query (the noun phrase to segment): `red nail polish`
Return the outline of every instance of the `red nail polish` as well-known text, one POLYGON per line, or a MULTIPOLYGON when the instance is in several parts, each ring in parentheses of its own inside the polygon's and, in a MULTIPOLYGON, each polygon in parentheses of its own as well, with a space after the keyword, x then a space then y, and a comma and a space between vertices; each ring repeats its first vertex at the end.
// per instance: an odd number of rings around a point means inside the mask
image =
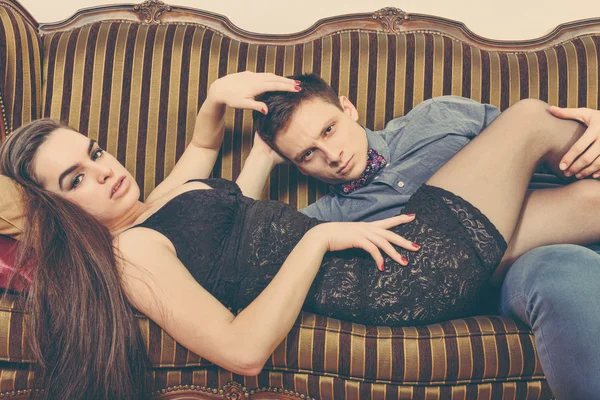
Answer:
POLYGON ((301 83, 301 81, 297 80, 293 81, 298 85, 302 84, 301 83))
POLYGON ((386 265, 382 264, 381 265, 379 268, 380 271, 385 271, 385 266, 386 265))
POLYGON ((413 214, 408 214, 409 217, 413 217, 417 214, 411 213, 413 214))
POLYGON ((261 112, 265 115, 267 114, 267 110, 266 112, 265 108, 261 108, 261 112))
POLYGON ((402 262, 405 262, 403 263, 408 264, 408 259, 406 259, 403 255, 401 258, 402 262))
POLYGON ((412 246, 417 249, 420 249, 421 246, 415 243, 412 243, 412 246))
POLYGON ((295 86, 295 90, 298 91, 302 90, 301 89, 301 87, 299 86, 295 86))

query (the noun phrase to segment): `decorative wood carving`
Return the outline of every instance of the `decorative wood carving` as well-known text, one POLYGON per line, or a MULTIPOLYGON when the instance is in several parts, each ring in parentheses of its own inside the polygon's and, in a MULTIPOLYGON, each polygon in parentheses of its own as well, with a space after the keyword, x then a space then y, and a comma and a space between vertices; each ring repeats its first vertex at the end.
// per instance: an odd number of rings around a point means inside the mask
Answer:
POLYGON ((142 3, 134 6, 134 10, 142 13, 146 15, 146 22, 149 23, 160 24, 160 18, 163 13, 172 11, 172 7, 159 0, 147 0, 142 3))
MULTIPOLYGON (((311 27, 301 32, 286 34, 265 34, 250 32, 236 26, 225 16, 188 7, 176 6, 169 6, 158 0, 149 0, 136 6, 118 4, 93 7, 81 10, 66 20, 55 23, 39 24, 39 32, 43 34, 73 29, 95 22, 110 20, 167 24, 168 23, 198 24, 214 30, 232 39, 258 44, 290 45, 304 43, 344 30, 360 30, 395 34, 411 32, 434 32, 446 35, 486 51, 534 51, 544 49, 578 36, 589 34, 595 34, 600 31, 600 17, 591 18, 562 24, 546 35, 536 39, 513 41, 489 39, 477 35, 460 22, 431 15, 407 13, 397 8, 388 7, 373 13, 362 13, 342 15, 325 18, 317 22, 311 27)), ((15 0, 0 0, 0 3, 14 4, 15 0)))
POLYGON ((255 388, 247 388, 236 382, 230 381, 220 389, 202 387, 193 385, 189 386, 177 386, 164 389, 156 394, 156 398, 162 400, 277 400, 314 400, 314 399, 302 393, 294 392, 280 388, 267 387, 255 388))
POLYGON ((401 26, 404 21, 409 19, 408 14, 402 10, 398 8, 390 7, 386 7, 376 11, 373 15, 373 19, 377 20, 381 23, 383 28, 383 32, 388 33, 401 33, 401 26))

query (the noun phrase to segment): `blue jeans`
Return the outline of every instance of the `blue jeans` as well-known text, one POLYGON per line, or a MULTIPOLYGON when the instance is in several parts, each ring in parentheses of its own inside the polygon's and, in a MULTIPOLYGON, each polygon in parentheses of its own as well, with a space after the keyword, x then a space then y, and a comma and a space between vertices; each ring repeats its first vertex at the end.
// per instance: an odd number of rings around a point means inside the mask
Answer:
POLYGON ((521 320, 532 328, 540 361, 549 385, 557 399, 600 399, 600 255, 584 247, 572 245, 555 245, 541 247, 530 251, 519 258, 510 269, 503 284, 501 295, 501 308, 504 315, 515 317, 521 320))

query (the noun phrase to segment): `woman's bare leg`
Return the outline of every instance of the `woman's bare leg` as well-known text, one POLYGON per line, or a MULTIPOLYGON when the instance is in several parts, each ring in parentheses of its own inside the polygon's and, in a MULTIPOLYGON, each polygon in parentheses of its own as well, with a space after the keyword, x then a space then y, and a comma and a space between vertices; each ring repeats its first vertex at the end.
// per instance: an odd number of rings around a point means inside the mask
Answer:
POLYGON ((481 210, 497 228, 506 240, 510 242, 519 218, 530 179, 537 165, 542 162, 558 165, 561 158, 576 140, 583 134, 585 127, 577 122, 555 118, 549 112, 547 103, 529 99, 520 101, 505 111, 487 128, 451 159, 427 181, 427 184, 445 189, 463 198, 481 210))
POLYGON ((542 189, 527 193, 516 228, 508 245, 508 249, 492 277, 492 281, 496 286, 501 283, 509 267, 523 254, 534 248, 550 244, 577 244, 584 245, 600 241, 600 181, 587 179, 560 188, 542 189))

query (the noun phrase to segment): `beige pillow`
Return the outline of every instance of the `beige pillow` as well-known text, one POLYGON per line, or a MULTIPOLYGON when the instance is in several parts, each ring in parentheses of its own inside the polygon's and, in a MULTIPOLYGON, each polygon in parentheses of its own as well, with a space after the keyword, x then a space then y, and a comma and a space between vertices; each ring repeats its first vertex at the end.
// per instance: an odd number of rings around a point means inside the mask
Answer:
POLYGON ((20 235, 22 234, 25 220, 24 211, 20 194, 20 190, 17 183, 5 176, 0 175, 0 234, 9 236, 15 239, 19 239, 20 235))

